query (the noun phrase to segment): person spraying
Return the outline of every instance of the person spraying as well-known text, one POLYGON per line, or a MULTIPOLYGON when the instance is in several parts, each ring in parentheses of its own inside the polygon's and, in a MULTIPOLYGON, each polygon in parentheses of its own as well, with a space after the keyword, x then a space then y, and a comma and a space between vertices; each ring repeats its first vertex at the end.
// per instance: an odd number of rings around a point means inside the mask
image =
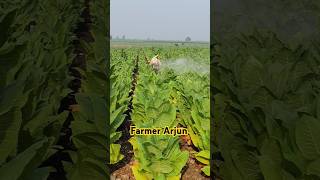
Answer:
POLYGON ((150 64, 151 66, 155 72, 159 72, 161 64, 161 63, 159 55, 154 56, 149 62, 149 66, 150 64))

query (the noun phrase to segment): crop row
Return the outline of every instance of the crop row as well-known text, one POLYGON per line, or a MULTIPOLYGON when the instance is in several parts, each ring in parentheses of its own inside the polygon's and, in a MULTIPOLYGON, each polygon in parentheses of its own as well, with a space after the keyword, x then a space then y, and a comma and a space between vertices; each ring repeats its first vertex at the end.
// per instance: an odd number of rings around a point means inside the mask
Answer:
MULTIPOLYGON (((61 1, 16 1, 1 1, 0 28, 0 108, 0 125, 1 129, 0 142, 0 179, 45 179, 49 177, 53 178, 62 173, 66 174, 65 179, 97 179, 106 177, 107 173, 105 169, 106 147, 106 123, 107 115, 105 110, 107 102, 106 87, 101 86, 101 82, 106 84, 107 74, 106 60, 102 50, 106 48, 106 41, 102 42, 82 43, 85 47, 87 59, 86 69, 80 70, 84 76, 80 93, 75 95, 80 108, 71 114, 61 103, 61 100, 68 96, 71 92, 68 86, 73 77, 69 75, 69 66, 72 62, 74 57, 73 47, 73 41, 77 39, 74 33, 78 23, 83 20, 80 16, 84 6, 84 1, 75 1, 71 0, 61 1), (66 120, 74 116, 71 126, 72 135, 68 139, 62 138, 67 136, 63 130, 66 120), (67 154, 70 160, 60 157, 62 153, 67 154), (64 159, 59 162, 56 157, 64 159)), ((105 33, 97 23, 104 17, 97 13, 103 9, 103 3, 93 2, 89 5, 96 11, 92 11, 92 17, 97 20, 92 24, 92 32, 96 39, 105 39, 105 33)))
POLYGON ((110 163, 114 164, 120 161, 124 156, 120 152, 120 146, 117 142, 120 138, 123 135, 121 131, 117 130, 124 122, 127 115, 129 114, 125 114, 128 108, 129 102, 130 100, 129 93, 133 93, 131 87, 132 78, 133 74, 133 70, 135 66, 134 59, 135 59, 134 55, 129 52, 125 52, 122 50, 115 50, 111 52, 112 59, 110 71, 111 74, 110 79, 111 83, 110 88, 110 122, 110 163))

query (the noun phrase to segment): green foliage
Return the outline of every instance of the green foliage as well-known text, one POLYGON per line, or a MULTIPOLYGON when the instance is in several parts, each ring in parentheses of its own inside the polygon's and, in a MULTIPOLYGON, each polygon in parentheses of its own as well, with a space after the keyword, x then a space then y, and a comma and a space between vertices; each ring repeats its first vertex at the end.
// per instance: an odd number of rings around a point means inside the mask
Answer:
POLYGON ((127 56, 123 54, 123 51, 112 51, 111 56, 112 60, 110 70, 111 70, 110 83, 110 127, 108 128, 110 131, 110 164, 114 164, 120 161, 124 157, 120 152, 120 144, 115 144, 119 139, 122 135, 122 132, 118 131, 117 130, 124 121, 126 117, 124 114, 128 107, 129 99, 128 95, 131 90, 131 86, 132 76, 131 74, 133 71, 134 66, 133 61, 128 61, 127 56))
MULTIPOLYGON (((132 122, 139 128, 143 128, 147 127, 150 128, 172 127, 177 126, 176 117, 176 106, 170 102, 170 94, 172 90, 172 84, 168 81, 159 77, 142 61, 139 65, 139 77, 136 88, 133 103, 132 122)), ((172 137, 163 135, 165 136, 143 136, 141 137, 137 136, 132 138, 130 142, 133 145, 135 158, 137 162, 132 168, 133 171, 136 178, 140 176, 147 179, 157 179, 157 180, 177 177, 177 178, 181 176, 180 171, 187 161, 189 156, 187 152, 179 149, 178 137, 172 137)))
POLYGON ((69 91, 67 87, 68 77, 67 73, 68 69, 67 64, 71 62, 71 54, 68 49, 72 40, 71 32, 79 19, 80 8, 71 1, 52 1, 48 2, 40 1, 30 1, 25 0, 19 1, 1 2, 0 24, 1 28, 0 47, 0 120, 1 133, 0 134, 0 179, 46 179, 54 169, 49 167, 38 168, 42 163, 56 151, 55 145, 60 135, 61 128, 67 117, 67 112, 58 114, 58 111, 61 99, 66 96, 69 91))
MULTIPOLYGON (((137 48, 117 49, 111 49, 112 54, 111 69, 112 93, 111 106, 115 113, 114 117, 118 117, 114 122, 121 122, 121 108, 123 103, 127 103, 127 99, 122 92, 128 92, 129 77, 135 65, 136 56, 139 55, 138 70, 137 80, 133 97, 133 110, 131 114, 132 122, 137 128, 155 128, 183 126, 187 127, 190 132, 192 141, 198 149, 196 153, 196 157, 197 161, 205 166, 202 169, 207 176, 210 176, 210 147, 209 145, 210 125, 209 84, 209 79, 207 75, 203 76, 193 72, 178 75, 174 70, 167 68, 155 73, 150 66, 145 62, 159 52, 160 58, 164 61, 175 58, 186 57, 190 57, 200 61, 208 60, 208 49, 202 48, 181 48, 177 49, 169 48, 148 48, 144 47, 142 50, 137 48)), ((134 152, 134 163, 131 167, 134 175, 136 179, 146 180, 157 179, 167 179, 178 180, 181 176, 181 170, 186 164, 189 157, 189 153, 180 149, 178 136, 169 136, 165 135, 155 136, 140 136, 136 135, 130 139, 134 152)), ((116 162, 119 154, 117 151, 120 146, 113 145, 114 156, 111 158, 116 162)), ((121 134, 118 132, 114 131, 111 141, 118 138, 121 134)), ((112 123, 112 126, 118 127, 117 123, 112 123)))
POLYGON ((142 176, 148 179, 165 179, 182 176, 180 172, 186 163, 189 157, 188 152, 180 150, 178 141, 178 137, 154 136, 148 136, 138 137, 138 136, 132 138, 130 142, 133 146, 135 157, 137 163, 132 167, 135 176, 142 176))
POLYGON ((237 179, 320 179, 319 173, 315 169, 319 159, 319 138, 320 124, 318 111, 320 86, 319 82, 320 72, 318 68, 320 64, 318 46, 314 45, 307 48, 300 46, 294 49, 283 43, 273 33, 261 33, 256 31, 252 34, 243 36, 229 43, 225 43, 214 47, 217 58, 214 67, 213 85, 214 91, 214 117, 217 128, 214 141, 218 148, 218 152, 223 156, 222 164, 219 168, 221 177, 228 180, 237 179))
POLYGON ((110 94, 108 83, 108 66, 106 50, 107 48, 107 43, 106 39, 107 29, 103 25, 107 24, 106 18, 107 14, 102 14, 107 8, 107 4, 103 2, 90 1, 90 13, 92 13, 93 22, 91 31, 94 41, 92 42, 81 42, 87 54, 86 61, 86 66, 85 70, 81 70, 82 77, 80 93, 76 93, 76 100, 79 106, 79 111, 73 112, 74 121, 71 122, 72 134, 71 138, 77 150, 78 151, 68 151, 68 152, 72 159, 72 164, 65 162, 65 164, 68 179, 80 180, 95 179, 103 179, 110 176, 107 166, 108 162, 107 152, 109 143, 110 126, 107 122, 108 116, 110 116, 109 110, 110 94))
POLYGON ((179 116, 182 124, 188 127, 192 142, 199 151, 196 155, 196 159, 201 163, 207 165, 201 170, 208 176, 210 176, 210 125, 210 118, 209 79, 208 75, 201 75, 193 73, 186 73, 178 77, 176 88, 177 92, 177 106, 179 110, 179 116))
POLYGON ((77 151, 69 151, 70 156, 72 157, 73 165, 67 169, 69 179, 88 179, 95 177, 99 179, 108 175, 106 168, 106 163, 107 143, 106 141, 107 137, 105 132, 107 125, 104 120, 108 118, 106 109, 107 109, 106 100, 97 94, 81 93, 76 95, 76 99, 78 103, 80 108, 78 112, 74 112, 73 115, 75 120, 71 123, 72 133, 72 139, 77 151), (83 169, 87 169, 84 173, 83 169))
MULTIPOLYGON (((74 31, 77 23, 81 21, 80 15, 84 5, 84 1, 65 0, 42 1, 16 0, 9 1, 5 0, 0 2, 0 112, 0 179, 22 179, 33 180, 47 179, 50 173, 56 170, 52 167, 41 167, 46 160, 58 151, 63 152, 69 152, 73 163, 64 162, 64 166, 68 179, 103 179, 107 176, 105 159, 107 153, 105 129, 108 116, 106 111, 107 107, 106 83, 107 63, 104 52, 106 43, 105 38, 96 34, 106 34, 101 28, 93 30, 97 37, 103 41, 91 43, 87 48, 88 54, 88 67, 83 73, 87 79, 83 83, 82 93, 75 95, 80 106, 80 112, 74 114, 75 121, 72 122, 72 140, 78 151, 68 151, 56 145, 61 133, 61 129, 69 114, 68 112, 60 112, 60 102, 71 90, 67 87, 71 79, 68 74, 70 65, 75 55, 70 51, 73 49, 74 31)), ((98 3, 92 3, 91 8, 99 11, 107 8, 98 3)), ((96 18, 94 22, 99 23, 103 17, 92 11, 92 16, 96 18)))

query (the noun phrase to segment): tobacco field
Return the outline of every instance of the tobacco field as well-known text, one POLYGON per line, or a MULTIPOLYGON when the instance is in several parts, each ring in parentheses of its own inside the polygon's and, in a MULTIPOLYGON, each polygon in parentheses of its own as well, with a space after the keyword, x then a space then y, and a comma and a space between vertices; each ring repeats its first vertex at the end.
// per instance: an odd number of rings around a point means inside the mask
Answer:
POLYGON ((5 0, 0 2, 0 180, 39 180, 47 179, 94 180, 105 179, 109 174, 106 169, 107 139, 109 139, 106 133, 108 115, 107 110, 107 61, 106 57, 107 41, 106 35, 107 15, 107 7, 105 2, 84 0, 77 1, 69 0, 32 1, 28 0, 5 0))
POLYGON ((256 30, 251 33, 246 33, 229 41, 221 42, 214 42, 213 51, 214 61, 212 67, 213 88, 214 129, 212 129, 214 134, 213 143, 214 177, 218 179, 233 180, 320 180, 320 67, 319 43, 315 42, 294 45, 280 40, 274 33, 256 30))
MULTIPOLYGON (((170 60, 182 58, 188 58, 203 63, 209 70, 209 46, 205 48, 197 47, 149 47, 111 48, 111 117, 110 124, 112 129, 111 134, 110 157, 112 168, 111 174, 112 178, 146 180, 210 179, 210 87, 209 72, 203 73, 195 71, 176 71, 174 68, 174 63, 165 66, 170 60), (138 135, 130 136, 129 129, 131 125, 141 128, 184 127, 188 129, 189 135, 178 136, 164 135, 152 135, 144 136, 138 135), (156 54, 160 55, 161 62, 163 67, 157 74, 147 62, 156 54)), ((191 64, 183 64, 189 68, 191 64)))

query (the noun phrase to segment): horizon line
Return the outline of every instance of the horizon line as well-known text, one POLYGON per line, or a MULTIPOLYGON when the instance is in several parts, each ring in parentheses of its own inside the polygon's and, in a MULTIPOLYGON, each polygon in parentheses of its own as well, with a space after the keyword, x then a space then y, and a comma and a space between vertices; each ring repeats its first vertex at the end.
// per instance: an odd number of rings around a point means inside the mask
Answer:
POLYGON ((156 42, 154 41, 163 42, 174 42, 185 43, 200 42, 210 43, 210 40, 193 40, 189 41, 179 40, 166 40, 150 39, 142 39, 134 38, 130 39, 132 38, 120 39, 122 38, 116 39, 112 38, 112 39, 109 40, 112 41, 128 41, 132 40, 139 41, 151 41, 156 42))

